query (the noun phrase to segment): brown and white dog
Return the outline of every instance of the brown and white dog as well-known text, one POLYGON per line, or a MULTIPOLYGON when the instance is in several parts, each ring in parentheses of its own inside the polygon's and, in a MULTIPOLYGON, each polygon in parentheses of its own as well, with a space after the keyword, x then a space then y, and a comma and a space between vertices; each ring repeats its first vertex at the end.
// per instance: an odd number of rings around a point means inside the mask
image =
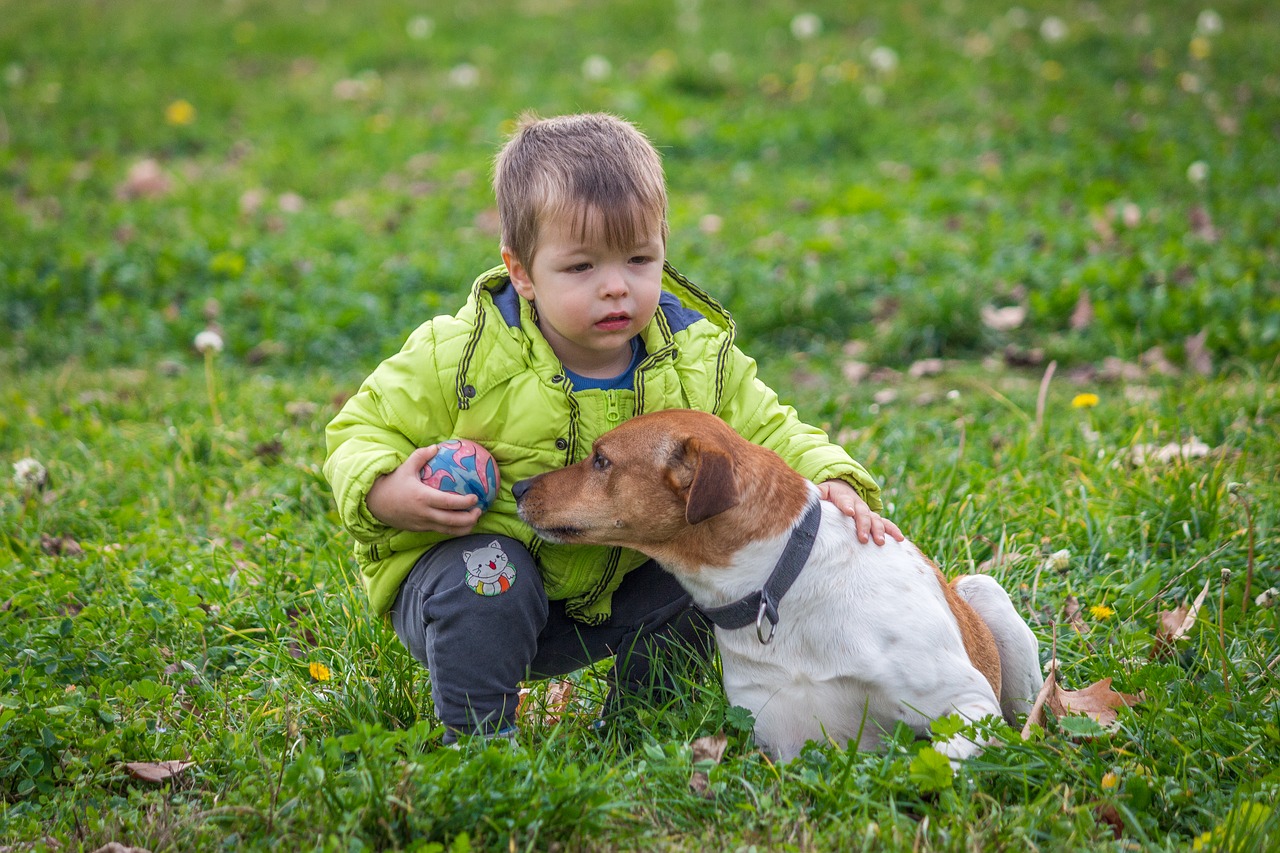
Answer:
MULTIPOLYGON (((985 575, 965 576, 950 584, 911 542, 859 543, 853 523, 771 450, 747 442, 721 420, 706 413, 676 410, 638 416, 599 438, 589 459, 518 483, 514 488, 521 517, 548 541, 626 546, 653 557, 689 591, 695 603, 715 621, 727 699, 754 713, 756 742, 777 760, 790 760, 812 739, 875 749, 899 720, 927 738, 933 719, 955 713, 967 720, 1026 712, 1042 685, 1037 640, 997 581, 985 575)), ((934 745, 954 763, 979 751, 979 744, 958 735, 934 745)))

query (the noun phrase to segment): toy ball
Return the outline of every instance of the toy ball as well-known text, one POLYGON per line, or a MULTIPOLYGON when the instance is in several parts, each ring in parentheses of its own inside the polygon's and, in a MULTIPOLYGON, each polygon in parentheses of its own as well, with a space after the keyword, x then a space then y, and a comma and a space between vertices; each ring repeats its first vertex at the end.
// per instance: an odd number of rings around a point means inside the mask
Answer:
POLYGON ((420 480, 435 489, 461 494, 473 494, 477 496, 479 508, 483 511, 488 510, 497 497, 500 483, 497 465, 492 455, 485 448, 474 442, 466 439, 449 439, 438 444, 437 454, 420 470, 420 480))

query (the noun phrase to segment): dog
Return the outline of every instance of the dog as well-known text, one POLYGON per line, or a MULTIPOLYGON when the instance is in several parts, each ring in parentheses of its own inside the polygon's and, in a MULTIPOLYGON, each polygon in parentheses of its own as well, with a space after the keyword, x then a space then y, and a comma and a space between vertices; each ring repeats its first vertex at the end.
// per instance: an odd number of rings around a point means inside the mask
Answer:
MULTIPOLYGON (((968 575, 949 583, 912 542, 860 543, 853 522, 772 451, 749 442, 713 414, 671 409, 635 417, 598 438, 588 459, 517 483, 513 486, 520 517, 547 541, 621 546, 643 552, 675 576, 716 627, 726 697, 754 714, 756 744, 776 761, 790 761, 812 740, 875 750, 899 720, 924 739, 935 719, 955 713, 968 722, 1001 714, 1012 724, 1018 714, 1027 712, 1043 684, 1036 638, 998 582, 986 575, 968 575)), ((933 743, 956 766, 982 746, 959 733, 933 743)))

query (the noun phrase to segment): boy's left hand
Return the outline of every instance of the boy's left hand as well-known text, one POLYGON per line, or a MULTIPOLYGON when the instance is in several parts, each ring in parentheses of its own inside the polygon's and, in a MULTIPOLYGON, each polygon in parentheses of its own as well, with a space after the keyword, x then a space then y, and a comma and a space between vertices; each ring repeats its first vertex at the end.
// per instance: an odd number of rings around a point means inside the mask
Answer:
POLYGON ((884 545, 886 533, 897 541, 903 541, 905 537, 894 523, 873 511, 850 484, 843 480, 834 479, 818 484, 820 495, 823 499, 831 502, 847 516, 854 520, 859 541, 863 543, 873 541, 878 545, 884 545))

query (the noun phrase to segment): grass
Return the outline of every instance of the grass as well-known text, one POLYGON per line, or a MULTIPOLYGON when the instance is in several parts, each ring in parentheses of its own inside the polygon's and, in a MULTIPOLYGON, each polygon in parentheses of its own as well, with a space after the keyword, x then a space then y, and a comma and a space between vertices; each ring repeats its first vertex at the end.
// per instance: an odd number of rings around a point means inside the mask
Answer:
POLYGON ((919 3, 894 11, 840 4, 619 3, 600 8, 552 2, 434 5, 399 3, 0 3, 0 295, 0 461, 40 460, 49 484, 0 483, 0 846, 94 850, 112 839, 150 849, 1188 849, 1260 850, 1280 844, 1280 709, 1277 610, 1253 599, 1279 582, 1280 314, 1277 11, 1267 4, 1198 5, 919 3), (609 108, 637 121, 664 149, 672 193, 672 261, 732 307, 766 381, 865 461, 884 483, 892 517, 952 574, 983 566, 1009 588, 1073 690, 1103 679, 1145 698, 1108 729, 1064 717, 1027 740, 1001 726, 990 733, 999 742, 952 779, 931 766, 928 751, 901 733, 883 755, 816 745, 794 763, 775 767, 754 750, 743 714, 727 706, 713 676, 689 670, 681 699, 593 729, 603 690, 598 672, 578 673, 573 711, 553 727, 528 720, 517 748, 442 749, 423 673, 366 607, 320 470, 323 428, 340 399, 421 320, 449 307, 496 254, 486 164, 514 115, 609 108), (1186 638, 1158 653, 1159 614, 1191 601, 1208 581, 1210 592, 1186 638), (168 184, 151 195, 124 192, 131 167, 152 158, 168 184), (162 784, 134 779, 127 763, 191 761, 162 784), (721 762, 695 764, 692 743, 723 731, 729 744, 721 762), (1192 445, 1206 454, 1136 464, 1138 448, 1192 445), (206 366, 191 340, 212 323, 228 343, 206 366), (1025 310, 1018 324, 992 322, 984 307, 1025 310), (1081 605, 1082 631, 1064 618, 1070 600, 1081 605), (689 787, 695 768, 708 773, 705 795, 689 787))

